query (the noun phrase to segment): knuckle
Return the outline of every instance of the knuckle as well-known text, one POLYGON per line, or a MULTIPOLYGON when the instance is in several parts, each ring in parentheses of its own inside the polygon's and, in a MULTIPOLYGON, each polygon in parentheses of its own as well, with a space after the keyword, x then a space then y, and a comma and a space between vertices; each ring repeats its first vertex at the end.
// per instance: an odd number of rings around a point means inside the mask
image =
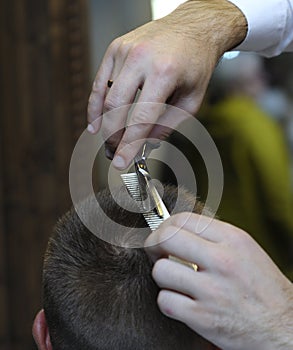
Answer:
POLYGON ((92 87, 92 92, 97 93, 99 92, 99 84, 97 79, 96 78, 93 82, 92 87))
POLYGON ((110 52, 117 52, 119 49, 122 43, 122 39, 123 38, 119 37, 117 38, 116 38, 110 43, 109 48, 108 48, 110 52))
POLYGON ((216 267, 220 269, 223 268, 224 271, 226 269, 227 257, 228 256, 224 256, 226 255, 221 251, 222 252, 218 252, 214 259, 214 263, 216 267))
POLYGON ((129 51, 129 60, 134 61, 140 61, 148 52, 149 51, 147 42, 140 42, 133 46, 129 51))
POLYGON ((119 56, 123 57, 127 56, 128 53, 130 49, 131 45, 131 43, 130 43, 126 40, 121 39, 119 42, 119 46, 117 50, 117 51, 119 55, 119 56))
POLYGON ((229 235, 230 242, 234 245, 239 246, 246 245, 250 242, 251 238, 251 236, 243 230, 232 225, 227 223, 227 232, 229 235))
POLYGON ((251 236, 246 232, 240 229, 237 229, 237 235, 235 235, 235 237, 239 243, 239 245, 246 245, 253 241, 252 240, 251 236))
POLYGON ((159 60, 159 61, 155 63, 154 69, 157 74, 157 75, 162 76, 169 77, 174 75, 177 74, 178 70, 178 67, 176 63, 173 59, 169 58, 164 58, 163 60, 159 60))
POLYGON ((179 229, 178 227, 171 224, 171 225, 168 226, 164 228, 165 229, 161 232, 160 233, 158 237, 159 241, 159 242, 163 248, 167 251, 172 247, 169 247, 173 244, 171 238, 178 233, 179 229))
POLYGON ((127 99, 120 90, 115 87, 113 87, 111 91, 106 98, 104 103, 104 107, 106 111, 112 110, 119 107, 126 106, 128 103, 127 99))
POLYGON ((107 111, 113 110, 114 109, 118 107, 119 107, 119 103, 118 100, 112 97, 111 98, 107 97, 105 100, 104 105, 104 109, 107 111))
POLYGON ((147 109, 141 108, 137 111, 136 111, 134 115, 132 120, 132 124, 136 125, 140 126, 138 125, 149 123, 150 115, 149 111, 147 109))
POLYGON ((218 271, 221 275, 226 276, 230 276, 230 275, 235 273, 236 262, 233 255, 229 252, 229 250, 223 248, 221 251, 217 251, 217 253, 213 258, 213 265, 217 272, 218 271))
POLYGON ((171 226, 164 226, 166 227, 162 227, 156 231, 156 240, 155 244, 158 245, 163 246, 170 236, 170 234, 171 226))
POLYGON ((88 105, 91 106, 95 105, 97 102, 97 97, 95 93, 91 93, 88 99, 88 105))
MULTIPOLYGON (((177 230, 182 228, 187 221, 187 217, 186 213, 182 213, 174 215, 172 222, 172 223, 177 230)), ((190 216, 190 213, 189 214, 190 216)))
POLYGON ((95 105, 89 102, 87 106, 87 113, 92 116, 94 114, 96 110, 95 106, 93 106, 95 105))
POLYGON ((97 98, 93 95, 91 95, 88 100, 87 111, 88 114, 92 116, 97 114, 98 112, 98 103, 97 98))

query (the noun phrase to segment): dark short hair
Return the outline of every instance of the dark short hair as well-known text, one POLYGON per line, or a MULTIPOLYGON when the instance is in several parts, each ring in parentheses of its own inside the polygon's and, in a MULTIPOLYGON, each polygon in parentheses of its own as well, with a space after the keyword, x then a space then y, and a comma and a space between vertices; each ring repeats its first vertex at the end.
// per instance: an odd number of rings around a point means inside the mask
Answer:
MULTIPOLYGON (((159 310, 156 303, 159 288, 151 277, 152 263, 143 248, 127 248, 127 242, 137 238, 137 227, 147 227, 142 215, 128 211, 117 204, 108 189, 97 193, 96 197, 104 211, 127 229, 117 233, 117 245, 111 244, 97 237, 87 229, 73 208, 59 220, 49 241, 45 256, 43 272, 43 303, 52 343, 53 350, 149 350, 204 349, 205 341, 182 323, 165 317, 159 310)), ((89 198, 80 204, 85 214, 92 215, 101 232, 106 233, 112 226, 104 223, 100 210, 93 211, 94 198, 89 198)), ((164 200, 168 209, 172 212, 178 197, 177 187, 165 187, 164 200)), ((181 197, 179 205, 180 211, 185 211, 194 201, 194 197, 180 189, 181 197)), ((124 189, 118 189, 116 194, 127 202, 131 201, 124 189)), ((203 208, 197 201, 193 211, 200 213, 203 208)))

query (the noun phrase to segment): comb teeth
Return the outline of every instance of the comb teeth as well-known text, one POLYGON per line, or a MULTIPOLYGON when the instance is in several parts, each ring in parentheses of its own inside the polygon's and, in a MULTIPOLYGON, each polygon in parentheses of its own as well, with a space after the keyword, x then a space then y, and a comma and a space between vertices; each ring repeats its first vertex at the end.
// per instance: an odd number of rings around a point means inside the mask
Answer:
MULTIPOLYGON (((127 174, 122 174, 120 175, 126 187, 132 198, 136 200, 137 201, 141 202, 140 189, 138 178, 136 173, 129 173, 127 174)), ((152 210, 147 212, 143 211, 143 208, 141 204, 140 209, 147 223, 151 230, 151 231, 155 231, 160 225, 164 220, 164 219, 160 217, 152 210)), ((173 256, 169 256, 170 259, 180 263, 187 266, 191 268, 196 272, 198 268, 196 264, 191 263, 187 261, 185 261, 173 256)))
POLYGON ((129 173, 127 174, 122 174, 120 175, 124 183, 132 198, 136 200, 137 201, 141 201, 140 191, 139 187, 139 183, 138 178, 136 173, 129 173))
MULTIPOLYGON (((126 174, 122 174, 120 175, 128 191, 133 199, 137 201, 141 202, 140 189, 138 178, 136 173, 130 173, 126 174)), ((153 210, 146 212, 144 212, 142 206, 140 206, 141 210, 142 213, 148 225, 152 231, 156 230, 164 220, 164 219, 159 217, 153 210)))
POLYGON ((143 213, 143 215, 148 225, 152 231, 155 231, 160 225, 164 220, 163 218, 158 217, 158 215, 152 211, 151 212, 143 213))

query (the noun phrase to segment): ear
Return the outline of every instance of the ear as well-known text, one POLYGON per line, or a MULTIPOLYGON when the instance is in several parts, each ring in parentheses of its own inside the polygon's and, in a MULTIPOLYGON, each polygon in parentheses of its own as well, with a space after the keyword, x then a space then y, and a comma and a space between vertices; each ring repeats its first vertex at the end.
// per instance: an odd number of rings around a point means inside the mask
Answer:
POLYGON ((49 331, 46 320, 44 310, 40 310, 36 316, 33 324, 32 331, 33 336, 37 346, 39 350, 53 350, 52 347, 50 339, 49 331))

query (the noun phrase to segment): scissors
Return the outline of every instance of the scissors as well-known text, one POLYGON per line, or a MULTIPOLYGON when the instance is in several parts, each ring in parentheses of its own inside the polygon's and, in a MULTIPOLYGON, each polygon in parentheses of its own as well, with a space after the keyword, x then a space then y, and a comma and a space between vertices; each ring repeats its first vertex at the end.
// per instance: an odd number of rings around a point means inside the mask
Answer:
POLYGON ((158 143, 154 144, 147 141, 143 146, 141 150, 134 160, 134 165, 138 180, 140 195, 144 211, 148 212, 154 209, 159 218, 164 220, 168 218, 170 215, 161 197, 154 184, 148 169, 146 162, 148 156, 152 150, 159 147, 161 145, 158 143))

